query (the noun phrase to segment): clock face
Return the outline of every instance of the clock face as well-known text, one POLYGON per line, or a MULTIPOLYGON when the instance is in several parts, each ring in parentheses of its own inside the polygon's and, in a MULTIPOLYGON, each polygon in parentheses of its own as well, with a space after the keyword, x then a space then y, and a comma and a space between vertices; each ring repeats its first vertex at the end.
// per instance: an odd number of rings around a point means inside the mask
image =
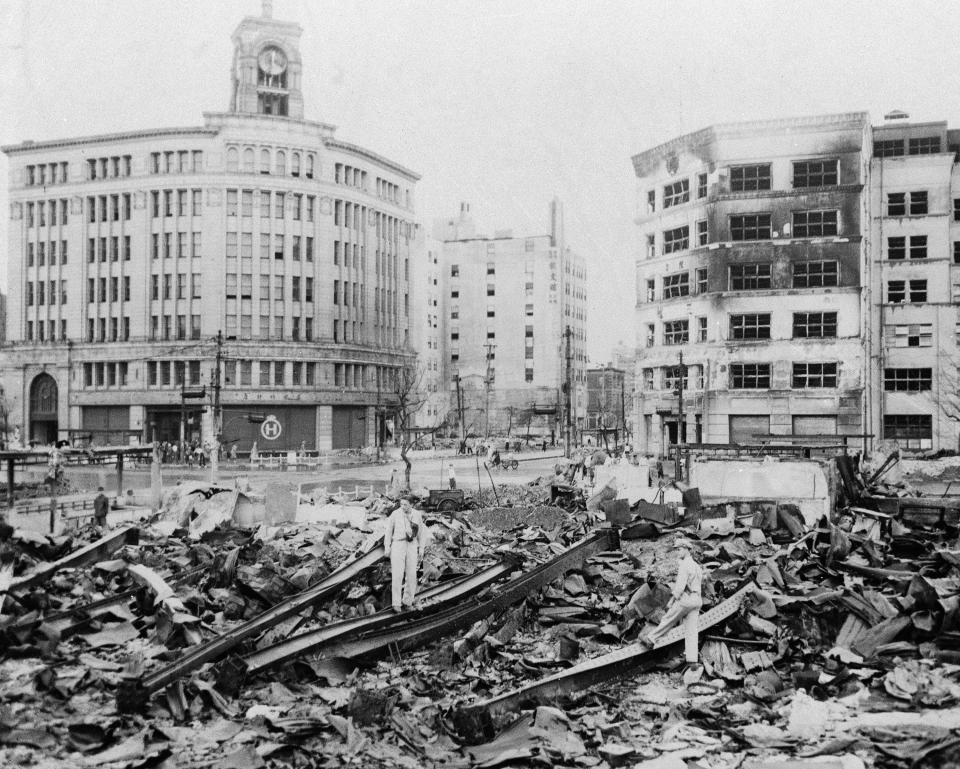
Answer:
POLYGON ((279 75, 283 73, 287 66, 287 59, 285 54, 278 48, 271 46, 263 50, 258 57, 259 68, 265 73, 269 75, 279 75))

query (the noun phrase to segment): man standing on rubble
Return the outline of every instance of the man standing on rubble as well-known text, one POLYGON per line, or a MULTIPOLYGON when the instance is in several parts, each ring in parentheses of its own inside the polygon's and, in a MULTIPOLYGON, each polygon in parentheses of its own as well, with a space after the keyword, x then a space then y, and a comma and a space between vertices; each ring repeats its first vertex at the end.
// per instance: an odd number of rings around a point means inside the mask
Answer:
POLYGON ((668 631, 683 622, 685 638, 685 659, 688 666, 698 664, 698 621, 700 609, 702 605, 702 592, 703 570, 693 558, 689 543, 681 541, 676 544, 679 558, 678 571, 672 591, 672 597, 665 614, 658 626, 648 634, 647 639, 640 639, 640 643, 652 649, 668 631))
POLYGON ((109 509, 109 501, 104 492, 104 488, 99 486, 97 495, 94 500, 94 524, 102 528, 107 525, 107 517, 109 509))
POLYGON ((421 512, 413 507, 409 497, 403 497, 398 508, 389 515, 384 536, 384 546, 389 549, 391 564, 392 588, 392 607, 397 612, 413 608, 417 585, 417 570, 419 562, 422 557, 427 535, 421 512))

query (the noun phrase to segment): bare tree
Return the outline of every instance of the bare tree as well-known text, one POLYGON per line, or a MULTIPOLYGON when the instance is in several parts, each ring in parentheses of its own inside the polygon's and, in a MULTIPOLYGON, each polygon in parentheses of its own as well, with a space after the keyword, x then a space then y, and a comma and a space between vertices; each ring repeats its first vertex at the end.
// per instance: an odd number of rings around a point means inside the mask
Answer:
POLYGON ((393 371, 393 379, 391 383, 392 394, 395 398, 396 437, 399 441, 401 458, 405 466, 405 485, 409 490, 412 465, 408 453, 411 443, 410 436, 413 417, 423 405, 426 399, 421 391, 420 387, 423 371, 413 364, 408 364, 393 371))

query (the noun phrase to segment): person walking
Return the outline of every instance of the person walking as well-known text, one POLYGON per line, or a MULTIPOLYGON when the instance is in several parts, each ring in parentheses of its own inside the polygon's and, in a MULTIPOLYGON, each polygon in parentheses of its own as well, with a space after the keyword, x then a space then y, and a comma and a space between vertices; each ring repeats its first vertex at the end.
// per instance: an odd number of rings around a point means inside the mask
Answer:
POLYGON ((398 612, 413 608, 417 587, 417 570, 426 541, 426 531, 421 512, 414 508, 409 497, 404 497, 388 518, 384 536, 384 544, 390 554, 392 586, 391 598, 394 611, 398 612))
POLYGON ((703 572, 698 563, 694 560, 690 544, 685 541, 680 541, 675 545, 679 558, 678 570, 672 591, 672 598, 660 623, 640 643, 648 648, 652 648, 674 627, 683 622, 685 643, 684 650, 687 665, 692 666, 698 664, 698 622, 700 610, 702 606, 702 590, 703 572))
POLYGON ((448 474, 449 488, 454 491, 457 487, 455 471, 454 467, 452 463, 448 463, 448 474))

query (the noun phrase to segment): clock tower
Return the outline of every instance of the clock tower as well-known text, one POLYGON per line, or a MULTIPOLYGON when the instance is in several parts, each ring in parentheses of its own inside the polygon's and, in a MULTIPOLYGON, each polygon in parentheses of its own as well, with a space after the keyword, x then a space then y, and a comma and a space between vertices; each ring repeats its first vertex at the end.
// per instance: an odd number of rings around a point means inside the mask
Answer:
POLYGON ((232 86, 231 111, 237 113, 281 116, 303 119, 303 100, 301 87, 302 63, 299 46, 302 29, 297 23, 278 21, 272 18, 272 0, 263 0, 262 16, 244 18, 233 34, 234 52, 232 71, 232 86))

